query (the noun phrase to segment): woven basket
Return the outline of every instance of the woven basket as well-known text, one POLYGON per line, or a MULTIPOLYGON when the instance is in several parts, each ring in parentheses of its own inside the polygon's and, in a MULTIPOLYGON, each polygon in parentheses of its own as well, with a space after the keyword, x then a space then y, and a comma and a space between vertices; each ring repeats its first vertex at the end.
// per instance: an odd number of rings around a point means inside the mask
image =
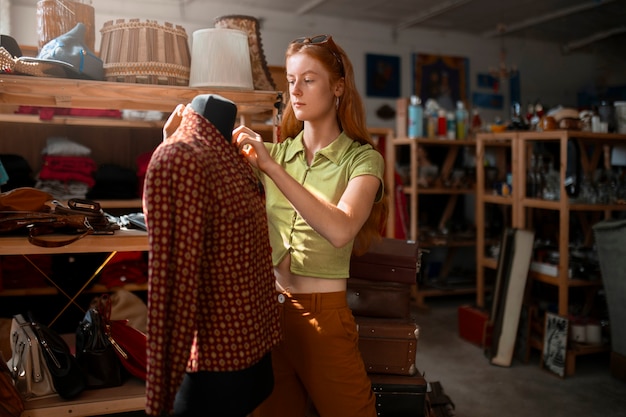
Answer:
POLYGON ((86 26, 85 44, 91 51, 95 51, 95 36, 94 9, 91 5, 71 0, 41 0, 37 2, 38 42, 39 51, 48 42, 68 32, 74 28, 77 23, 82 23, 86 26))
POLYGON ((184 28, 166 22, 163 26, 154 21, 147 20, 143 22, 138 19, 131 19, 127 21, 120 19, 106 22, 101 30, 101 41, 100 56, 104 64, 104 75, 106 81, 185 86, 189 84, 190 65, 191 61, 187 35, 184 28))

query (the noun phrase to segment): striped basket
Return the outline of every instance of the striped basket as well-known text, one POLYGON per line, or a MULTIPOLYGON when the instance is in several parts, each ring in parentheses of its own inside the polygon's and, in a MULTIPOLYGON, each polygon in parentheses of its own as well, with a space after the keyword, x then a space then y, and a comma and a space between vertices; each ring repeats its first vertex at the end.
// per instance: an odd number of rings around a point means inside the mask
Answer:
POLYGON ((166 22, 163 26, 154 21, 148 20, 143 22, 138 19, 131 19, 127 21, 120 19, 106 22, 101 30, 101 41, 100 56, 104 64, 104 75, 106 81, 165 85, 188 86, 191 60, 187 34, 184 28, 166 22))
POLYGON ((86 26, 85 40, 85 44, 90 50, 95 51, 95 30, 94 17, 95 13, 94 8, 89 4, 84 3, 80 1, 64 0, 38 0, 36 9, 38 28, 38 48, 39 50, 50 41, 68 32, 74 28, 77 23, 82 23, 86 26))

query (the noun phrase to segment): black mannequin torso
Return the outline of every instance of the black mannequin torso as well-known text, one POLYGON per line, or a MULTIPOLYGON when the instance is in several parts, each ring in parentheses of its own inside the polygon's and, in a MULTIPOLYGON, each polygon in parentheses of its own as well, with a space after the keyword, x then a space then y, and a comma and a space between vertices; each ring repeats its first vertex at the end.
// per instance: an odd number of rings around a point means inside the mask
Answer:
POLYGON ((229 144, 232 139, 232 132, 236 120, 237 108, 233 102, 221 96, 213 94, 204 94, 194 97, 191 103, 191 107, 198 113, 202 115, 213 124, 224 137, 229 144))

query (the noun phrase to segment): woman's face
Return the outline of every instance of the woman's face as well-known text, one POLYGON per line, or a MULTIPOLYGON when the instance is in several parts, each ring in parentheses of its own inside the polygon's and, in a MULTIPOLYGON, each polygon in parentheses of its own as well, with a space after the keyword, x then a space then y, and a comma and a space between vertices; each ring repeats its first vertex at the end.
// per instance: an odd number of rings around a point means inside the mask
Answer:
POLYGON ((326 118, 330 116, 335 117, 336 87, 331 85, 328 71, 325 68, 319 61, 304 53, 297 53, 286 59, 286 73, 290 96, 290 101, 296 118, 301 121, 312 122, 326 118))

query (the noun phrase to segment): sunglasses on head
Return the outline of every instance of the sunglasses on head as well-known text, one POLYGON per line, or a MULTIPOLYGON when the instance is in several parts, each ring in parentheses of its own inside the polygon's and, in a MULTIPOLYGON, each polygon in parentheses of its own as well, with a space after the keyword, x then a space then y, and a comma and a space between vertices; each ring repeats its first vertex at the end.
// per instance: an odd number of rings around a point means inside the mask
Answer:
POLYGON ((295 39, 290 44, 303 44, 324 45, 332 54, 335 58, 339 64, 341 69, 341 75, 345 76, 343 63, 339 54, 338 49, 336 45, 333 40, 331 35, 318 35, 311 37, 303 37, 295 39))

